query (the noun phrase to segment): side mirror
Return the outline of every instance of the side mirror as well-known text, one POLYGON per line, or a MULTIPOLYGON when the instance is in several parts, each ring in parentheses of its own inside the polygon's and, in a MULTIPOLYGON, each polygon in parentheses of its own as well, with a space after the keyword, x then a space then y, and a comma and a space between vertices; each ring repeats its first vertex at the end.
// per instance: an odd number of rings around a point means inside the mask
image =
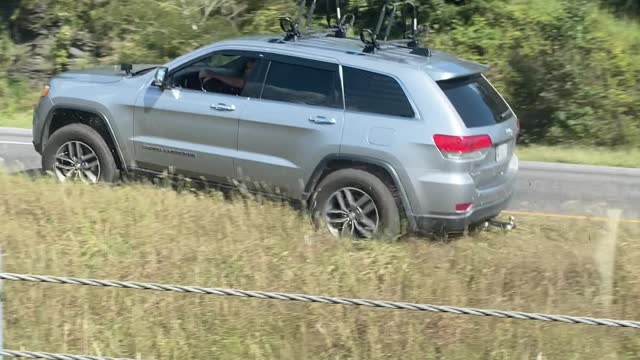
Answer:
POLYGON ((158 87, 162 90, 163 90, 167 87, 168 69, 167 67, 158 67, 156 70, 153 82, 153 85, 158 87))

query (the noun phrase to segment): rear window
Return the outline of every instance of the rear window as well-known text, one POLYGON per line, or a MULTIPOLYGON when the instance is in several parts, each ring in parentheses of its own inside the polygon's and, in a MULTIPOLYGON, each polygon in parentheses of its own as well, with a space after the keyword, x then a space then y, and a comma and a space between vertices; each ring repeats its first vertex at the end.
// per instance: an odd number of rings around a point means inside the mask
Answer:
POLYGON ((437 82, 455 108, 468 128, 488 126, 503 122, 510 118, 512 114, 507 105, 484 77, 480 76, 476 76, 469 78, 457 79, 437 82))

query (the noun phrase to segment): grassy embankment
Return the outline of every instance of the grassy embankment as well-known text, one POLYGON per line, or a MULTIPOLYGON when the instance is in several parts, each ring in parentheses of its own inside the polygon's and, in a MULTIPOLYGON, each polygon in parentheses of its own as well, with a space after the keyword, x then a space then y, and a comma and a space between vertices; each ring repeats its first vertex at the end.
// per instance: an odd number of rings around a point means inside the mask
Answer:
MULTIPOLYGON (((617 233, 617 256, 613 276, 613 302, 606 306, 601 299, 603 284, 595 256, 601 240, 613 235, 606 223, 544 220, 520 217, 520 228, 513 232, 490 231, 444 244, 421 239, 406 239, 395 243, 338 241, 315 233, 297 213, 271 203, 231 202, 209 197, 179 194, 171 190, 138 185, 109 188, 58 184, 42 179, 34 180, 0 174, 0 242, 5 252, 3 271, 43 274, 280 291, 604 317, 640 320, 640 224, 623 223, 617 233)), ((544 359, 633 359, 640 354, 638 330, 607 328, 413 312, 233 298, 6 282, 5 325, 6 348, 142 357, 148 359, 530 359, 542 354, 544 359)))

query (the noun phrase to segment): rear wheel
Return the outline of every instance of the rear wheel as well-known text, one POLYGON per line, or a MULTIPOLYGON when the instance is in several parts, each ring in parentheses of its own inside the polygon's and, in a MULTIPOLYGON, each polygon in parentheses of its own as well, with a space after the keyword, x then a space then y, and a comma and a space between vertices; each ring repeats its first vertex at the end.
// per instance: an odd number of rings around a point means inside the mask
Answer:
POLYGON ((331 173, 320 183, 313 202, 312 215, 316 225, 327 230, 336 237, 345 236, 356 238, 370 238, 375 237, 396 238, 400 233, 400 212, 392 192, 386 184, 378 177, 368 172, 357 169, 343 169, 331 173))
POLYGON ((54 133, 47 142, 43 152, 42 161, 43 169, 52 173, 61 181, 75 180, 86 183, 111 182, 116 180, 118 172, 112 153, 103 138, 92 128, 83 124, 72 124, 63 127, 54 133))

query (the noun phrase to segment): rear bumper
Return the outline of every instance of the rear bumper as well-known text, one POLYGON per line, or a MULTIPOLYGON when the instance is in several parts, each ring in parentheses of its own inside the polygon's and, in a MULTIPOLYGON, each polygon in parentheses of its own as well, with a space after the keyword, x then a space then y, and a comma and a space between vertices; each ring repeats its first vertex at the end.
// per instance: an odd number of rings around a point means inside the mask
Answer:
POLYGON ((415 232, 424 233, 445 232, 449 233, 462 232, 468 227, 492 218, 496 216, 509 205, 514 191, 519 162, 515 154, 510 161, 509 165, 504 174, 504 181, 493 187, 481 189, 476 187, 471 177, 462 176, 459 181, 456 177, 443 177, 441 182, 420 182, 423 196, 419 198, 423 201, 422 212, 412 214, 410 219, 415 228, 415 232), (456 204, 472 203, 473 205, 470 211, 465 213, 456 213, 451 211, 456 204))
POLYGON ((469 214, 458 216, 421 216, 413 215, 413 219, 416 225, 415 231, 419 233, 455 233, 462 232, 470 226, 478 224, 495 217, 508 206, 512 197, 512 193, 508 197, 501 201, 475 210, 469 214))

